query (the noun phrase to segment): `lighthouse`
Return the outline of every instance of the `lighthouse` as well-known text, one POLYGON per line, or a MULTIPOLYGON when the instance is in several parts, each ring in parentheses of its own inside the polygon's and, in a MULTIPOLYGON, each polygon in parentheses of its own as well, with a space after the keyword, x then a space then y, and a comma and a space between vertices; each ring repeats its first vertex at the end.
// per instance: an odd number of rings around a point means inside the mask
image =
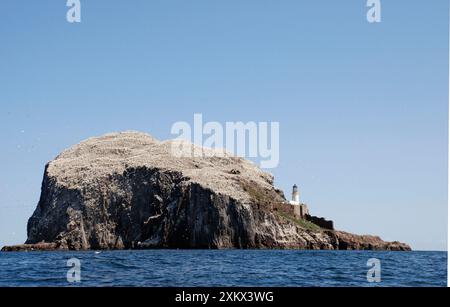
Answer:
POLYGON ((299 189, 297 185, 295 185, 293 186, 292 195, 292 203, 295 204, 300 204, 300 194, 299 189))
POLYGON ((292 199, 293 200, 289 201, 289 205, 292 207, 293 213, 297 218, 303 218, 307 215, 309 215, 309 210, 307 205, 300 202, 300 191, 297 185, 294 185, 292 191, 292 199))

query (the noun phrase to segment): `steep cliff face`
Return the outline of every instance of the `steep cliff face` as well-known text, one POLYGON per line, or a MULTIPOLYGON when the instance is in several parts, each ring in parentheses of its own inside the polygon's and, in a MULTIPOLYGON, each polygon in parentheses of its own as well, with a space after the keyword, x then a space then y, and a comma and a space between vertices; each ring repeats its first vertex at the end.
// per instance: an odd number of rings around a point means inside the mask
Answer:
POLYGON ((32 250, 67 249, 74 250, 97 249, 164 248, 211 248, 215 249, 232 248, 353 249, 410 250, 409 246, 396 242, 392 243, 384 242, 379 237, 359 236, 322 229, 306 221, 298 221, 275 208, 285 201, 283 194, 274 188, 272 176, 263 172, 249 161, 213 151, 184 144, 182 148, 204 155, 198 158, 180 156, 176 149, 181 144, 174 142, 161 142, 143 133, 127 132, 90 139, 64 152, 46 166, 39 205, 28 223, 28 239, 25 245, 5 248, 4 250, 32 250))

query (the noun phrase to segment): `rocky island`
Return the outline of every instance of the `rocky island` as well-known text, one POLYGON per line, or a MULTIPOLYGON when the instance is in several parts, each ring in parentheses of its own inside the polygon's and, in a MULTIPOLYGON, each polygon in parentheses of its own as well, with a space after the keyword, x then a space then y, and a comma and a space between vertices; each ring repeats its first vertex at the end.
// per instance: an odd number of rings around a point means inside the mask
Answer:
POLYGON ((136 132, 123 132, 89 139, 65 151, 46 166, 42 186, 41 196, 37 208, 28 222, 28 239, 24 245, 4 247, 2 251, 149 249, 303 249, 326 250, 385 250, 404 251, 411 250, 407 244, 396 242, 386 242, 375 236, 361 236, 335 230, 330 221, 307 214, 296 215, 282 191, 274 187, 274 178, 260 169, 250 161, 229 155, 217 155, 214 150, 189 145, 193 151, 201 151, 204 155, 200 157, 190 157, 174 155, 173 150, 176 141, 159 141, 147 134, 136 132))

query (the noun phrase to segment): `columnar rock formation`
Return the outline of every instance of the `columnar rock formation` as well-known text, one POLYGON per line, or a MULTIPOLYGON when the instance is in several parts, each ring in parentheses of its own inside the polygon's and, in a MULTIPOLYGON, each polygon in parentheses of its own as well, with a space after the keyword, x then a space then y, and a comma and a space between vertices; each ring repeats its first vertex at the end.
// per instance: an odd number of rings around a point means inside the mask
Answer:
POLYGON ((264 172, 247 160, 189 145, 193 151, 203 153, 205 157, 179 157, 174 151, 175 141, 161 142, 146 134, 134 132, 124 132, 87 140, 67 150, 46 166, 40 200, 36 210, 28 223, 28 239, 25 245, 4 248, 4 250, 47 250, 52 249, 75 250, 98 249, 189 248, 219 249, 232 248, 327 249, 411 250, 406 244, 384 242, 379 237, 353 235, 323 228, 305 220, 298 220, 282 208, 286 202, 282 192, 274 188, 272 176, 264 172))

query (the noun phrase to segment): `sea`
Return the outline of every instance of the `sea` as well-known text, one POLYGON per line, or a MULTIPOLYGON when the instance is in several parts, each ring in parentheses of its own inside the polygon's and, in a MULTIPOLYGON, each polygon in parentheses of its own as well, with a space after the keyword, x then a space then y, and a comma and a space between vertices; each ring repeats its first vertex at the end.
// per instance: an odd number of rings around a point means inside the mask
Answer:
POLYGON ((323 251, 234 250, 147 250, 143 251, 35 252, 11 253, 0 253, 0 287, 393 287, 445 287, 447 283, 447 252, 421 252, 323 251))

